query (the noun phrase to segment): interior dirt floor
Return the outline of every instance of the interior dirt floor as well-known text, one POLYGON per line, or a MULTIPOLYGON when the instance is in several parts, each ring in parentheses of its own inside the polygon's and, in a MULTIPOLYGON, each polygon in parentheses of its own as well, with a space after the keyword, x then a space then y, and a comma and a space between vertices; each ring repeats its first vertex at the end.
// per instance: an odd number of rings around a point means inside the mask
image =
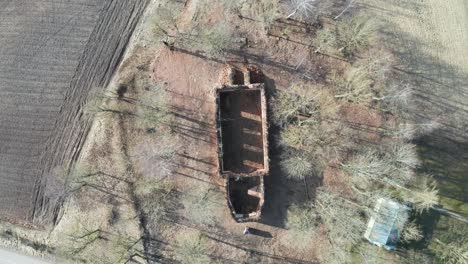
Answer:
POLYGON ((83 108, 91 88, 106 86, 119 62, 129 39, 146 4, 147 0, 73 0, 69 1, 21 0, 2 0, 0 4, 0 171, 0 218, 12 221, 32 221, 44 204, 41 194, 41 177, 56 167, 66 167, 77 158, 91 124, 89 116, 83 114, 83 108))
POLYGON ((257 211, 259 206, 260 198, 248 194, 248 192, 251 188, 253 191, 260 192, 260 186, 261 182, 260 177, 229 177, 229 183, 228 187, 230 192, 229 194, 229 198, 236 213, 239 214, 244 214, 244 215, 255 212, 257 211))
POLYGON ((261 90, 256 90, 240 89, 242 90, 220 92, 220 115, 222 136, 221 134, 223 153, 223 167, 224 171, 230 171, 236 173, 250 173, 264 168, 264 161, 262 127, 261 90))

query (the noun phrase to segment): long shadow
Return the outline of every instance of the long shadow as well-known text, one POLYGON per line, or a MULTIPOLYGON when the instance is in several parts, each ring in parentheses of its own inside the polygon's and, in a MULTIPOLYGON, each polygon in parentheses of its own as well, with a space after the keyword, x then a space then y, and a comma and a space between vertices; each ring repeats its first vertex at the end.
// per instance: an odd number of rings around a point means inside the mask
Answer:
MULTIPOLYGON (((455 208, 450 209, 457 211, 458 207, 468 203, 468 181, 466 172, 468 171, 468 163, 465 162, 468 160, 468 142, 460 142, 438 137, 439 132, 437 130, 432 133, 417 140, 416 142, 419 146, 419 154, 422 161, 422 165, 418 172, 422 173, 426 173, 434 176, 438 183, 439 194, 443 197, 451 198, 450 205, 455 208)), ((459 212, 466 215, 468 212, 459 212)))
POLYGON ((275 255, 250 248, 241 246, 215 237, 210 235, 206 235, 208 238, 213 240, 219 243, 222 243, 227 245, 244 251, 249 252, 254 255, 255 255, 271 259, 272 260, 278 261, 281 263, 303 264, 316 264, 317 262, 306 261, 287 257, 275 255))
MULTIPOLYGON (((265 189, 265 202, 262 214, 261 222, 264 224, 281 228, 285 228, 285 223, 287 216, 287 210, 292 204, 305 202, 315 196, 315 190, 318 186, 312 183, 310 179, 303 181, 295 181, 285 178, 286 174, 279 165, 280 159, 280 155, 285 150, 281 148, 276 144, 280 129, 270 123, 269 130, 269 138, 270 172, 264 179, 265 189)), ((276 94, 275 81, 265 76, 266 91, 267 101, 270 101, 272 96, 276 94)))

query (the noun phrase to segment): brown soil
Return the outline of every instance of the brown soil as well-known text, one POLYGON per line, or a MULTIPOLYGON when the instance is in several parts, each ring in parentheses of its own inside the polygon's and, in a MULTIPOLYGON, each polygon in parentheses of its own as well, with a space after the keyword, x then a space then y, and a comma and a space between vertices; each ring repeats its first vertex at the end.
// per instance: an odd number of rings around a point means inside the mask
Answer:
POLYGON ((223 154, 223 171, 230 171, 236 173, 250 173, 264 168, 263 138, 262 133, 261 93, 260 90, 244 90, 228 91, 220 92, 221 126, 222 136, 221 134, 223 154))
POLYGON ((378 129, 382 127, 383 122, 381 114, 376 110, 370 108, 366 106, 353 104, 344 104, 340 109, 340 113, 342 117, 349 127, 353 128, 356 140, 369 141, 376 141, 380 139, 380 134, 379 136, 378 129))
POLYGON ((218 166, 217 157, 215 114, 216 109, 215 96, 215 89, 219 84, 222 68, 217 64, 192 55, 171 51, 163 48, 157 55, 152 65, 153 78, 156 83, 162 85, 171 97, 170 103, 175 115, 173 127, 175 131, 186 143, 182 151, 178 156, 179 169, 175 173, 182 177, 177 179, 184 183, 184 178, 190 179, 194 178, 200 181, 218 180, 221 186, 222 182, 217 179, 218 166))
POLYGON ((262 192, 260 185, 263 183, 259 177, 229 177, 229 192, 230 190, 229 198, 232 204, 233 208, 237 214, 242 214, 247 215, 250 213, 256 212, 259 208, 260 198, 248 194, 248 190, 253 190, 257 192, 262 192))

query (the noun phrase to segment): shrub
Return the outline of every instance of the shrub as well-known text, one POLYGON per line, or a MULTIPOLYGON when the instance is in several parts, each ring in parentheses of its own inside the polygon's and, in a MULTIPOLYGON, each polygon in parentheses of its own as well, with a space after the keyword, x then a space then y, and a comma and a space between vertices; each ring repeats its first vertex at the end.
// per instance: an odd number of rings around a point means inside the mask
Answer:
POLYGON ((286 227, 288 230, 288 240, 287 238, 288 245, 302 249, 309 247, 313 245, 313 241, 314 235, 316 231, 317 225, 317 217, 315 213, 311 207, 305 206, 298 206, 294 205, 289 208, 287 215, 286 227))
POLYGON ((205 237, 201 233, 197 232, 182 232, 177 235, 176 240, 177 247, 174 249, 175 258, 183 264, 206 264, 210 263, 210 258, 207 254, 207 242, 205 237))

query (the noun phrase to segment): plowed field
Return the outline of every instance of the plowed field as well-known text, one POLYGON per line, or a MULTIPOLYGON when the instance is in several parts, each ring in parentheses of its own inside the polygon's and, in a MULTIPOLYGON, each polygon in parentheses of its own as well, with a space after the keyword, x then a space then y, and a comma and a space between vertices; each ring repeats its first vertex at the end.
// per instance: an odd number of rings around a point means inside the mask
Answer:
POLYGON ((43 204, 41 197, 41 177, 53 168, 69 164, 77 158, 90 126, 90 118, 83 114, 83 107, 91 88, 106 86, 119 62, 139 17, 146 6, 147 0, 72 0, 68 1, 36 0, 0 0, 0 218, 16 221, 32 221, 43 204))

